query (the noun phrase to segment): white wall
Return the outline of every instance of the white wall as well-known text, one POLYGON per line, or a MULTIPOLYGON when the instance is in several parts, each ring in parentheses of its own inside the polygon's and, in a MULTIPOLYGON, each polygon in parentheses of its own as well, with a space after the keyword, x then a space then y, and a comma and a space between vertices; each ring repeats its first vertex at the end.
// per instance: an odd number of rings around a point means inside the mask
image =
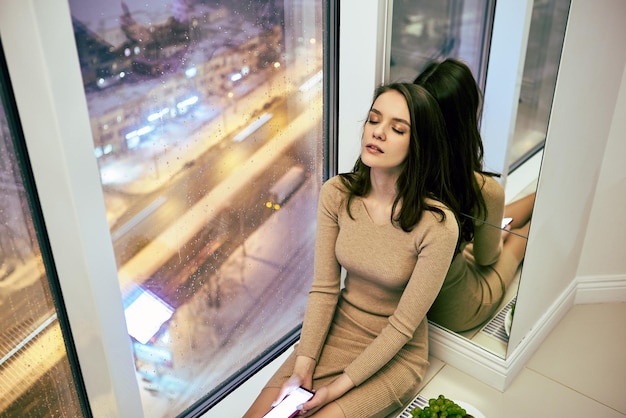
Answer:
POLYGON ((624 123, 618 115, 623 115, 624 88, 620 88, 624 75, 626 52, 622 44, 626 38, 626 2, 619 0, 606 0, 591 2, 584 0, 573 0, 571 7, 539 181, 535 208, 517 302, 516 315, 509 344, 509 353, 530 333, 550 320, 546 316, 560 309, 555 303, 574 287, 577 275, 626 274, 620 237, 605 237, 607 231, 623 232, 626 227, 626 218, 618 216, 616 221, 605 215, 624 207, 626 196, 624 189, 624 123), (621 184, 622 193, 616 193, 615 184, 621 184), (603 165, 607 166, 600 177, 603 165))
MULTIPOLYGON (((626 153, 626 67, 622 64, 622 73, 621 84, 613 86, 618 93, 617 102, 613 114, 612 123, 609 128, 609 135, 605 154, 601 164, 601 168, 595 195, 593 200, 589 222, 577 275, 580 279, 585 278, 596 281, 616 279, 624 281, 626 277, 626 254, 624 240, 626 236, 626 218, 623 213, 626 206, 626 165, 624 161, 626 153)), ((625 26, 622 24, 622 34, 616 37, 617 42, 626 39, 625 26)), ((619 54, 626 50, 622 46, 619 54)), ((621 22, 625 20, 626 16, 622 15, 621 22)))
POLYGON ((338 128, 339 134, 338 173, 350 171, 360 153, 360 145, 362 128, 373 97, 375 87, 383 82, 387 68, 382 57, 387 56, 389 44, 385 34, 388 9, 386 0, 365 1, 355 0, 345 0, 340 3, 339 80, 339 107, 338 128))

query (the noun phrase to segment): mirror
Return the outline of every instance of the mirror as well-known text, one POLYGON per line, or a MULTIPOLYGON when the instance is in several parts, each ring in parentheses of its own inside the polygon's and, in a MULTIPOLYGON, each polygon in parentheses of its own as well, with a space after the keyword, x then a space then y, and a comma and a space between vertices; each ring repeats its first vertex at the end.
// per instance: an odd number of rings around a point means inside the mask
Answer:
MULTIPOLYGON (((457 0, 401 0, 393 2, 391 26, 391 42, 388 81, 412 81, 430 61, 453 57, 466 62, 471 69, 479 85, 484 92, 487 70, 488 51, 490 46, 495 8, 495 0, 480 0, 472 2, 464 2, 457 0)), ((504 166, 509 168, 502 176, 506 203, 517 200, 535 191, 539 174, 567 18, 571 0, 547 0, 533 3, 531 19, 516 115, 512 137, 509 141, 504 166)), ((523 262, 497 308, 484 324, 468 331, 455 333, 502 358, 506 357, 508 341, 507 329, 511 326, 516 297, 523 266, 523 262)), ((485 145, 485 160, 495 151, 485 145)), ((433 325, 445 329, 432 320, 433 325)))

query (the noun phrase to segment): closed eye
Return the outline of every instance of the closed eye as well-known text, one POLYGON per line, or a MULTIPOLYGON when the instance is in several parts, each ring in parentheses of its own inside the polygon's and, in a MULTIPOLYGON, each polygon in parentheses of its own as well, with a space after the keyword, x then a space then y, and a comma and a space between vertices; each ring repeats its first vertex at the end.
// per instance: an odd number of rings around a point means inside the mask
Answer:
POLYGON ((401 135, 403 135, 407 132, 405 131, 400 129, 393 127, 395 128, 392 128, 395 132, 401 135))

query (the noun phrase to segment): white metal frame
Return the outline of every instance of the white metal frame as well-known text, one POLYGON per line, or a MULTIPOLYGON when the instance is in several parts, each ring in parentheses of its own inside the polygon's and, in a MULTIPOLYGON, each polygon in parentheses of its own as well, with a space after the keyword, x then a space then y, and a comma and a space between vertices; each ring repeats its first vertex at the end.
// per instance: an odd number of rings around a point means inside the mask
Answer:
POLYGON ((105 205, 92 143, 88 112, 78 62, 69 8, 67 0, 3 0, 0 4, 0 32, 31 164, 67 312, 93 416, 142 417, 143 413, 134 366, 131 348, 126 329, 114 255, 106 217, 105 205))

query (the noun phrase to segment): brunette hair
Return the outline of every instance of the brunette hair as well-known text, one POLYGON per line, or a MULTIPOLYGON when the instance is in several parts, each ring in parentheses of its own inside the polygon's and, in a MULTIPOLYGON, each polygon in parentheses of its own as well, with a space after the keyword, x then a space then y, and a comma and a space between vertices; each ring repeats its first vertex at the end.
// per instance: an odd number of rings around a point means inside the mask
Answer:
MULTIPOLYGON (((437 212, 443 221, 446 215, 441 208, 425 202, 427 197, 437 200, 456 209, 456 204, 449 183, 449 171, 450 163, 447 159, 449 154, 445 137, 445 128, 443 116, 436 101, 426 89, 411 83, 391 83, 379 87, 375 90, 372 105, 381 94, 391 91, 399 92, 405 99, 410 115, 410 140, 408 153, 396 183, 397 194, 392 207, 391 221, 407 232, 412 230, 420 220, 424 210, 437 212), (396 208, 401 201, 401 206, 395 218, 396 208)), ((348 191, 347 210, 350 215, 350 204, 355 196, 364 197, 371 191, 370 170, 359 157, 350 173, 341 174, 340 178, 348 191)))
POLYGON ((413 82, 423 87, 430 92, 439 104, 446 123, 448 147, 450 155, 451 186, 459 206, 458 216, 461 226, 461 239, 466 242, 472 241, 474 234, 474 218, 485 219, 487 215, 487 207, 481 191, 482 184, 478 184, 475 173, 491 176, 499 176, 498 174, 483 171, 484 150, 479 128, 482 111, 482 93, 469 67, 462 61, 450 57, 442 61, 430 62, 413 82))

